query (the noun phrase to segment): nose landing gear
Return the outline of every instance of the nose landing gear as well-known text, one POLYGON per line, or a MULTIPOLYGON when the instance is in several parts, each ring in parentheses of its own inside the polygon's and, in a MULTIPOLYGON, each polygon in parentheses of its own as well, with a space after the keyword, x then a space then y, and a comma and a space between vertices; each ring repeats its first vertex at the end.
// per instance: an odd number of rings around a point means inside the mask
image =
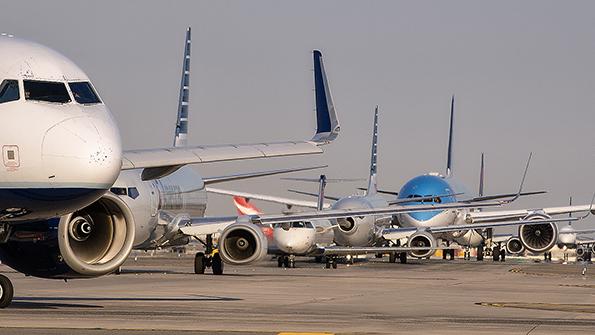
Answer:
POLYGON ((196 253, 195 257, 194 266, 194 270, 195 274, 204 274, 206 269, 210 267, 212 270, 214 275, 223 275, 224 264, 218 252, 214 252, 214 248, 213 244, 212 235, 208 234, 206 238, 206 241, 202 243, 205 245, 205 252, 200 252, 196 253))

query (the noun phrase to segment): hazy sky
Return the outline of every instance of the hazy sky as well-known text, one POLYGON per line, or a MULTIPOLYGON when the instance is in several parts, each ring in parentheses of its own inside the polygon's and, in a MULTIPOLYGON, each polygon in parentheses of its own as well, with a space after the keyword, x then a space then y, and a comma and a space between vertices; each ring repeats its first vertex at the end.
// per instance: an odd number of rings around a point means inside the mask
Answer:
MULTIPOLYGON (((243 171, 326 163, 328 177, 366 177, 373 107, 380 104, 379 182, 382 188, 398 190, 402 184, 419 173, 445 170, 449 101, 451 94, 456 94, 454 173, 472 192, 477 189, 480 152, 486 152, 486 193, 515 191, 528 153, 534 151, 534 158, 527 181, 527 189, 550 191, 546 196, 520 200, 514 207, 564 205, 573 194, 577 203, 588 203, 593 192, 595 105, 595 3, 588 1, 227 1, 0 1, 0 30, 50 46, 70 57, 86 71, 119 122, 125 148, 141 148, 171 145, 175 120, 184 33, 187 26, 193 26, 193 37, 189 144, 209 144, 310 138, 314 131, 311 50, 321 48, 342 128, 341 136, 322 156, 206 165, 198 168, 205 177, 243 171)), ((255 181, 230 183, 219 187, 289 196, 284 190, 293 185, 273 177, 255 181)), ((208 214, 230 214, 233 209, 228 199, 212 195, 208 214)), ((331 185, 326 193, 334 195, 351 194, 355 185, 331 185)), ((266 210, 278 210, 280 206, 262 205, 266 210)), ((297 185, 313 191, 316 185, 297 185)))

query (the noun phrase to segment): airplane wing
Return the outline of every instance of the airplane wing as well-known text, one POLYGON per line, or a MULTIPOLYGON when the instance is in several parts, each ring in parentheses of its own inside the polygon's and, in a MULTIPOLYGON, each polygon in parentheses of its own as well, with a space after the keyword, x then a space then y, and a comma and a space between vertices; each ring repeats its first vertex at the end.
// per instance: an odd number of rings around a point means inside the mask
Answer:
POLYGON ((320 146, 331 142, 338 136, 340 128, 324 68, 321 51, 315 50, 313 54, 316 103, 316 116, 317 126, 316 133, 310 141, 293 141, 249 144, 211 145, 199 146, 186 146, 123 151, 122 170, 137 169, 143 169, 142 180, 149 180, 164 177, 174 172, 182 166, 189 164, 195 164, 288 156, 318 154, 323 152, 320 146))
POLYGON ((573 206, 553 207, 536 209, 503 210, 501 211, 490 211, 474 212, 468 213, 468 219, 475 223, 500 221, 526 217, 528 215, 538 213, 546 214, 552 216, 572 213, 592 211, 591 213, 595 214, 595 210, 592 210, 591 205, 577 205, 573 206))
MULTIPOLYGON (((314 201, 308 201, 296 199, 273 196, 266 195, 246 192, 235 191, 220 189, 218 188, 206 187, 206 191, 212 193, 231 196, 237 196, 245 198, 277 203, 285 205, 295 206, 307 208, 317 208, 317 203, 314 201)), ((329 208, 331 204, 325 204, 325 208, 329 208)))
POLYGON ((297 213, 284 215, 280 214, 251 215, 243 216, 209 217, 204 217, 190 218, 180 229, 184 234, 194 236, 216 233, 235 222, 249 223, 261 225, 269 225, 280 223, 315 220, 320 219, 336 219, 354 217, 394 215, 402 213, 444 210, 462 208, 470 208, 495 206, 499 206, 502 202, 487 202, 480 204, 463 204, 455 203, 405 206, 396 206, 383 208, 365 209, 339 209, 297 213))
POLYGON ((495 222, 464 224, 444 226, 423 228, 411 227, 388 228, 382 229, 382 236, 386 239, 392 240, 407 237, 407 233, 412 234, 419 231, 425 231, 429 233, 441 233, 461 231, 475 229, 494 228, 510 226, 543 224, 560 222, 577 221, 583 218, 547 218, 549 219, 529 220, 515 219, 495 222))

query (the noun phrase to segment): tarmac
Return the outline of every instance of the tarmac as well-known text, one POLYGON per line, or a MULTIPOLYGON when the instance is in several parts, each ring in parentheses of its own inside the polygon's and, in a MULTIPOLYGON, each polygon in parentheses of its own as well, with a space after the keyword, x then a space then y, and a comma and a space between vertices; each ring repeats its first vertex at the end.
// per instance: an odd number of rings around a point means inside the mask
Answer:
POLYGON ((0 264, 0 271, 10 277, 15 287, 15 299, 10 307, 0 311, 0 334, 132 334, 136 335, 155 334, 387 334, 409 333, 430 334, 555 334, 563 332, 595 333, 595 268, 588 266, 585 275, 581 264, 548 264, 508 258, 507 262, 477 261, 410 260, 407 264, 391 264, 385 259, 371 259, 350 265, 340 263, 338 269, 324 269, 323 265, 308 261, 297 263, 298 269, 278 269, 275 260, 254 266, 226 266, 223 276, 193 274, 193 255, 178 256, 168 253, 155 256, 144 254, 128 260, 121 274, 91 279, 63 281, 26 277, 0 264))

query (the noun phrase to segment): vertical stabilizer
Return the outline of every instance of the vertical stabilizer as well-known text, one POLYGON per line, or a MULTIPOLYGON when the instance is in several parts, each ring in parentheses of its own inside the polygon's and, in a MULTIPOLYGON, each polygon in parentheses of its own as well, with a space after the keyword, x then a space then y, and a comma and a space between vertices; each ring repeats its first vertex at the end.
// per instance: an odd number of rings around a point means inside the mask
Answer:
POLYGON ((479 187, 478 196, 480 197, 484 196, 484 176, 485 172, 484 159, 484 153, 481 153, 480 175, 479 180, 479 187))
POLYGON ((312 141, 323 143, 327 143, 335 139, 338 135, 340 128, 332 98, 326 74, 322 58, 322 53, 318 50, 314 50, 313 53, 314 73, 315 87, 316 109, 317 127, 316 133, 312 141))
POLYGON ((325 175, 320 175, 319 182, 319 189, 317 203, 317 210, 321 211, 322 210, 324 209, 325 192, 325 188, 327 183, 327 179, 325 175))
POLYGON ((448 141, 447 162, 446 171, 446 175, 447 177, 451 175, 452 173, 452 158, 453 142, 453 138, 454 116, 454 109, 455 97, 453 94, 451 98, 450 119, 449 134, 448 141))
POLYGON ((374 119, 372 136, 371 153, 369 178, 368 182, 367 195, 377 194, 377 153, 378 131, 378 106, 376 106, 374 114, 374 119))
POLYGON ((174 143, 174 147, 181 147, 187 145, 188 123, 188 119, 190 74, 191 39, 191 28, 188 27, 186 34, 182 72, 180 87, 177 116, 174 143))

